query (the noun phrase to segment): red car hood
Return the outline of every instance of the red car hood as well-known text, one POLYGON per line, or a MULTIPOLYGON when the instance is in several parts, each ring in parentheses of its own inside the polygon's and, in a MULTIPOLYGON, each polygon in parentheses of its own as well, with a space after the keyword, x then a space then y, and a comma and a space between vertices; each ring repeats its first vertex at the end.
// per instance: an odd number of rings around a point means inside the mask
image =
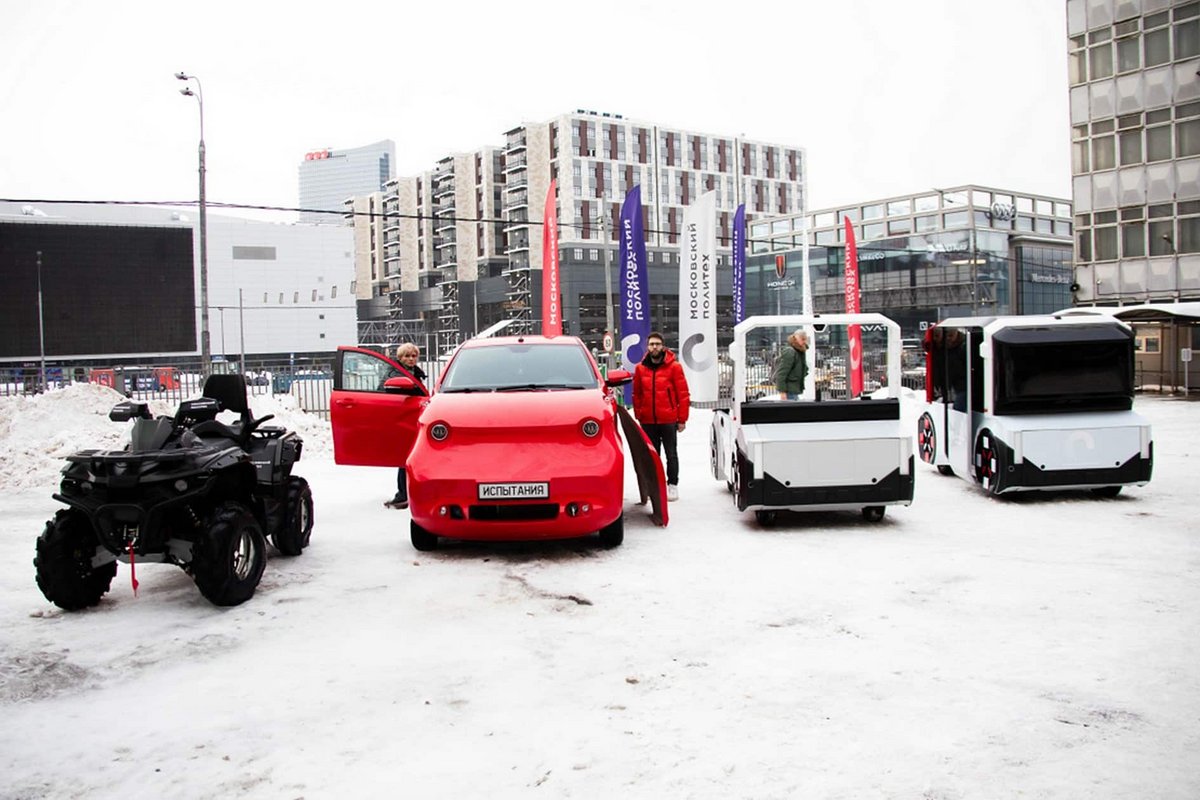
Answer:
POLYGON ((420 417, 422 428, 439 420, 449 425, 453 433, 492 431, 499 439, 505 430, 524 431, 526 436, 536 431, 560 428, 575 430, 588 417, 609 425, 614 413, 610 403, 597 389, 582 390, 564 390, 478 393, 439 393, 434 395, 420 417))

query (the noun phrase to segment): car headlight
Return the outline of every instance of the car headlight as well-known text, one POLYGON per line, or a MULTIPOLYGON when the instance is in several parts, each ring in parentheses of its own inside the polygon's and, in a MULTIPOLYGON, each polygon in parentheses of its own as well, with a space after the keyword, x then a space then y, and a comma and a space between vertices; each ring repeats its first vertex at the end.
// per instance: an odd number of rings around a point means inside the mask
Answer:
POLYGON ((449 426, 442 422, 436 422, 429 427, 429 435, 434 441, 441 442, 446 440, 449 435, 449 426))
POLYGON ((600 424, 597 420, 589 418, 584 421, 581 426, 581 430, 585 437, 590 438, 594 438, 600 434, 600 424))

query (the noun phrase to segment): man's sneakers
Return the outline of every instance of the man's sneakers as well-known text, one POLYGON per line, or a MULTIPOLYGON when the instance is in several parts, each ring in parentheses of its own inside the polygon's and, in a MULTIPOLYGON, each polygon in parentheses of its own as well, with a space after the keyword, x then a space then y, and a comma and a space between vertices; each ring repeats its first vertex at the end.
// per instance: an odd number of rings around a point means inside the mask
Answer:
POLYGON ((407 498, 401 496, 398 492, 391 500, 385 501, 384 505, 389 508, 394 509, 407 509, 409 504, 407 498))
POLYGON ((673 484, 668 484, 667 489, 667 497, 668 501, 676 501, 679 499, 679 495, 677 486, 673 484))

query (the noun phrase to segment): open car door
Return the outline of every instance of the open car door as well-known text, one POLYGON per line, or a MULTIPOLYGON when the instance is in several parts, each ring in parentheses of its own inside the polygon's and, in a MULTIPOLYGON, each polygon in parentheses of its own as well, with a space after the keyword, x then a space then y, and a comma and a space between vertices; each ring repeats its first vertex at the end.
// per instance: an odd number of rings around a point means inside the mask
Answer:
POLYGON ((419 416, 429 396, 427 388, 394 360, 373 351, 352 347, 340 346, 337 351, 330 407, 335 463, 345 465, 401 467, 405 464, 416 437, 419 416))
POLYGON ((641 503, 645 503, 649 499, 652 505, 651 519, 657 525, 665 527, 669 521, 666 491, 666 480, 661 459, 641 427, 624 406, 616 405, 619 420, 637 476, 641 503))

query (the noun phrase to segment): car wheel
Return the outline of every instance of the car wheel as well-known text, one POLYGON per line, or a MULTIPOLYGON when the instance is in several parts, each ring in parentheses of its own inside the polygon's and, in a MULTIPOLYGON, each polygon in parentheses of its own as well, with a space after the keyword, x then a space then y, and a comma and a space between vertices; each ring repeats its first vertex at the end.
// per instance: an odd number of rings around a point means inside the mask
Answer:
POLYGON ((294 476, 288 478, 286 486, 286 498, 282 507, 283 517, 272 534, 272 540, 276 547, 285 556, 299 556, 309 543, 313 524, 313 501, 310 486, 304 478, 294 476))
POLYGON ((879 522, 885 517, 885 506, 869 506, 862 509, 862 515, 867 521, 874 522, 879 522))
POLYGON ((953 476, 954 472, 952 468, 948 465, 938 465, 937 468, 938 473, 945 476, 953 476))
POLYGON ((1099 487, 1091 489, 1092 494, 1098 497, 1107 498, 1113 498, 1117 497, 1123 488, 1120 484, 1116 486, 1111 486, 1099 487))
POLYGON ((976 442, 974 459, 976 476, 976 480, 991 494, 998 495, 1000 490, 998 477, 1001 473, 1002 461, 994 434, 989 429, 985 428, 979 432, 976 442))
POLYGON ((777 518, 777 514, 776 510, 756 510, 754 513, 757 522, 764 527, 768 527, 774 524, 777 518))
POLYGON ((926 463, 933 463, 936 458, 936 427, 932 416, 927 412, 922 414, 918 421, 917 441, 919 456, 926 463))
POLYGON ((419 525, 414 521, 410 520, 410 536, 411 542, 414 548, 419 551, 432 551, 438 549, 439 537, 431 533, 419 525))
POLYGON ((610 549, 620 546, 623 542, 624 537, 623 520, 623 514, 599 531, 599 539, 602 546, 610 549))
POLYGON ((252 597, 261 579, 266 563, 266 542, 260 527, 252 512, 240 503, 227 501, 217 506, 209 516, 208 529, 195 541, 190 571, 201 593, 216 606, 238 606, 252 597))
POLYGON ((97 605, 110 586, 117 569, 115 560, 94 569, 91 562, 98 543, 89 520, 79 511, 65 509, 57 512, 54 520, 47 522, 44 530, 37 540, 34 563, 37 585, 47 599, 64 610, 73 611, 97 605))

